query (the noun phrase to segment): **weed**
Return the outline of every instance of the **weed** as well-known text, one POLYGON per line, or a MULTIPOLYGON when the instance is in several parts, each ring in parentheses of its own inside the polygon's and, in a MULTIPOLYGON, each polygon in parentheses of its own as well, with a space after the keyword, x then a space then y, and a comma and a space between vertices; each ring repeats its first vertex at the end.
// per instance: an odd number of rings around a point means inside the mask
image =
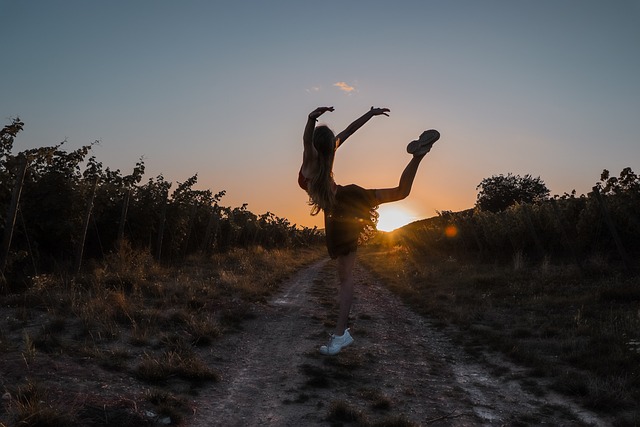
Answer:
POLYGON ((186 413, 188 413, 189 408, 187 400, 181 397, 176 397, 175 395, 159 390, 154 390, 152 391, 148 391, 146 397, 149 402, 155 405, 159 414, 170 419, 173 424, 181 424, 186 413))
POLYGON ((362 424, 366 423, 365 415, 359 409, 355 408, 347 403, 343 401, 332 401, 329 407, 328 414, 328 420, 334 422, 350 422, 362 424))
POLYGON ((538 397, 542 397, 547 394, 545 389, 536 381, 532 379, 524 378, 520 383, 523 387, 525 389, 532 394, 538 397))
POLYGON ((386 411, 390 409, 392 405, 392 401, 379 390, 375 389, 366 388, 359 391, 360 396, 366 400, 369 401, 372 408, 378 410, 386 411))
POLYGON ((22 352, 22 356, 27 366, 35 359, 36 355, 36 348, 32 338, 26 331, 23 334, 24 348, 22 352))
POLYGON ((0 352, 6 351, 10 349, 11 348, 9 344, 9 339, 4 329, 5 328, 0 327, 0 352))
POLYGON ((137 377, 148 382, 164 382, 175 376, 185 380, 190 380, 198 383, 206 381, 219 381, 220 377, 218 373, 211 369, 200 359, 193 352, 169 350, 158 356, 154 356, 146 352, 136 370, 137 377))
POLYGON ((200 347, 210 345, 214 339, 222 335, 222 330, 217 320, 210 316, 201 316, 191 315, 186 322, 186 331, 191 337, 193 345, 200 347))
POLYGON ((357 369, 364 367, 365 363, 365 357, 362 353, 358 352, 346 352, 340 354, 341 357, 329 358, 324 358, 324 365, 335 368, 339 372, 344 375, 350 375, 351 372, 357 369))
POLYGON ((151 343, 151 338, 152 334, 150 326, 142 326, 138 323, 134 323, 130 332, 130 336, 129 341, 132 345, 140 347, 146 346, 151 343))
POLYGON ((108 426, 131 427, 140 427, 156 425, 152 421, 139 414, 134 408, 130 408, 125 404, 118 402, 114 405, 111 401, 109 405, 102 405, 88 404, 83 406, 77 413, 77 425, 82 426, 108 426))
POLYGON ((388 417, 380 421, 368 424, 371 427, 416 427, 417 425, 403 416, 394 416, 388 417))
POLYGON ((28 380, 26 384, 18 385, 13 391, 9 391, 8 414, 13 421, 14 425, 60 427, 64 427, 75 424, 74 417, 69 408, 64 408, 55 404, 50 400, 46 390, 35 382, 28 380))
POLYGON ((127 362, 132 358, 131 353, 125 348, 101 349, 94 345, 95 346, 86 346, 78 350, 78 354, 92 359, 101 366, 105 368, 117 371, 125 370, 127 366, 127 362))
POLYGON ((305 383, 305 387, 310 388, 326 388, 330 387, 331 383, 325 370, 319 367, 313 365, 307 364, 302 364, 299 368, 302 373, 310 377, 305 383))
POLYGON ((295 400, 286 399, 282 402, 285 404, 293 404, 295 403, 300 404, 308 402, 311 398, 311 396, 307 394, 303 393, 300 393, 295 400))

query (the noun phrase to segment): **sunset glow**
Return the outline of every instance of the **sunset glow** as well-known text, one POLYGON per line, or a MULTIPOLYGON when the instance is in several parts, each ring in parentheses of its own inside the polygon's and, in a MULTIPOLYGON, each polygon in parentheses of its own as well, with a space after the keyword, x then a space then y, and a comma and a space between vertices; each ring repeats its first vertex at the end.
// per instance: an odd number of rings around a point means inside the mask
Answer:
POLYGON ((333 172, 338 185, 356 184, 365 188, 385 188, 395 185, 410 158, 405 146, 427 129, 437 129, 442 136, 421 164, 409 196, 410 214, 401 202, 381 210, 380 229, 393 229, 412 221, 433 217, 437 211, 461 211, 474 207, 480 180, 499 174, 539 175, 553 195, 589 193, 605 168, 615 175, 625 168, 640 169, 637 119, 640 115, 639 1, 486 2, 366 1, 316 3, 288 0, 273 2, 224 2, 151 0, 96 2, 70 0, 63 2, 0 1, 0 42, 6 59, 0 84, 0 115, 4 126, 17 116, 26 124, 12 145, 13 154, 65 141, 64 149, 72 151, 98 140, 90 152, 103 166, 129 175, 141 157, 146 165, 142 183, 159 175, 172 184, 170 192, 197 174, 196 189, 225 193, 220 204, 232 208, 244 205, 257 216, 268 211, 299 226, 324 228, 324 215, 309 215, 308 196, 296 182, 303 151, 302 136, 309 112, 322 105, 335 107, 318 121, 339 133, 373 106, 391 109, 388 115, 371 119, 337 151, 333 172), (322 22, 320 31, 313 27, 311 22, 322 22))
POLYGON ((378 224, 377 226, 378 230, 389 232, 401 227, 415 220, 414 215, 403 208, 392 205, 384 205, 378 208, 379 218, 378 224))

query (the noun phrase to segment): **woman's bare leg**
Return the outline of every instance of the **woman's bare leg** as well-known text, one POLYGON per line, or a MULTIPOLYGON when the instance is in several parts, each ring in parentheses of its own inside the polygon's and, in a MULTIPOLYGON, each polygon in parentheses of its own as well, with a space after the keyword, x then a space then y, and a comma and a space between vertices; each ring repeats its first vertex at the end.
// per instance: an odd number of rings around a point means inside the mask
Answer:
POLYGON ((346 255, 338 257, 337 261, 338 265, 338 274, 340 283, 339 298, 339 316, 334 333, 337 337, 343 335, 348 325, 348 319, 353 299, 354 286, 353 273, 356 257, 356 252, 354 251, 346 255))
MULTIPOLYGON (((348 325, 348 319, 353 299, 354 287, 353 273, 356 257, 356 252, 354 251, 346 255, 338 257, 337 261, 338 265, 338 274, 340 283, 339 300, 340 307, 339 311, 339 315, 334 335, 339 336, 343 335, 348 325)), ((409 195, 414 180, 420 163, 426 154, 414 155, 405 168, 400 178, 399 185, 395 188, 376 190, 376 196, 379 203, 386 203, 403 199, 409 195)))
POLYGON ((426 154, 421 155, 414 155, 408 164, 405 168, 400 178, 399 187, 405 199, 409 195, 420 163, 426 154))
POLYGON ((414 155, 402 172, 399 183, 397 187, 376 190, 376 198, 379 204, 387 203, 401 200, 405 198, 409 195, 420 163, 426 154, 414 155))

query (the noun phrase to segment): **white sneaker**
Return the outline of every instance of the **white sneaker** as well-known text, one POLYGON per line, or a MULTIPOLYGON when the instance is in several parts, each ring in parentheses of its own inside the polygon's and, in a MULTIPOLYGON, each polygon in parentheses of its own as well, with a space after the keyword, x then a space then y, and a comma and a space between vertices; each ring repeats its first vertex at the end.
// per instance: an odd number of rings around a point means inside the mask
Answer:
POLYGON ((437 130, 431 129, 426 131, 425 131, 420 135, 419 139, 410 142, 407 147, 407 153, 417 155, 422 155, 428 153, 433 145, 440 137, 440 134, 437 130))
POLYGON ((349 332, 349 329, 346 329, 343 335, 339 336, 333 334, 330 336, 329 343, 326 345, 321 346, 319 350, 321 354, 326 355, 334 355, 340 352, 342 348, 346 347, 355 342, 349 332))

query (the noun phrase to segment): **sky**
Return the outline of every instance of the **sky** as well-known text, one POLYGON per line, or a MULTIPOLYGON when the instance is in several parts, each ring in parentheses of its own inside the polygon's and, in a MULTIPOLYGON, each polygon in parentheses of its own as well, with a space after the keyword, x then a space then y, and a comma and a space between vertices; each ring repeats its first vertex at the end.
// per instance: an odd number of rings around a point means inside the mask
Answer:
POLYGON ((0 0, 0 122, 3 126, 18 116, 26 125, 14 143, 14 152, 65 142, 68 151, 100 140, 91 152, 104 166, 130 173, 141 156, 147 165, 144 181, 161 174, 175 185, 198 173, 197 189, 226 190, 222 205, 234 207, 244 204, 257 215, 268 211, 301 226, 323 226, 321 217, 309 216, 308 196, 296 184, 302 156, 302 134, 308 113, 320 105, 336 108, 320 119, 337 133, 373 106, 391 109, 389 116, 374 117, 338 150, 334 170, 336 182, 372 188, 394 187, 409 160, 405 145, 426 129, 437 128, 442 136, 421 164, 409 198, 381 208, 381 220, 402 214, 406 221, 431 217, 444 210, 458 211, 474 207, 478 185, 484 178, 507 173, 540 177, 553 194, 588 193, 606 168, 615 176, 627 166, 640 173, 640 0, 539 0, 535 1, 475 0, 318 1, 90 0, 0 0))

